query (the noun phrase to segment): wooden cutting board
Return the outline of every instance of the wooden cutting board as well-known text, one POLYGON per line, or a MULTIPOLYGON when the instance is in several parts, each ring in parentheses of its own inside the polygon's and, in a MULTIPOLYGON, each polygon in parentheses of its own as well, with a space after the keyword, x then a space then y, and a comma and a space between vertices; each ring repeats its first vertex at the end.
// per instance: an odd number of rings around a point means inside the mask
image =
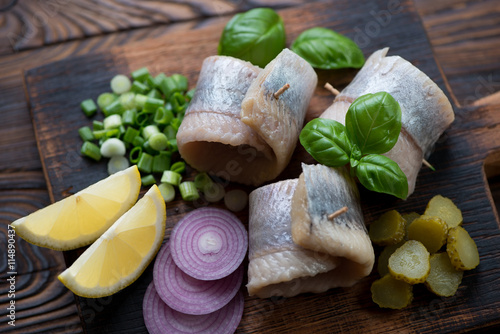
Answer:
MULTIPOLYGON (((483 166, 488 157, 488 166, 494 166, 500 159, 491 153, 500 151, 499 112, 493 108, 455 109, 456 120, 439 141, 429 161, 436 167, 435 173, 423 167, 419 175, 415 192, 408 200, 403 201, 361 190, 365 219, 368 224, 384 212, 394 208, 404 212, 415 211, 422 213, 428 200, 437 193, 449 197, 463 210, 464 225, 477 243, 481 257, 481 265, 474 270, 465 273, 462 283, 455 297, 443 298, 434 296, 421 285, 414 287, 415 298, 411 306, 399 311, 380 309, 371 300, 370 285, 379 276, 374 272, 352 288, 334 289, 322 294, 305 294, 291 298, 258 299, 246 295, 244 316, 236 333, 251 333, 420 332, 453 332, 483 328, 500 324, 500 269, 496 260, 500 255, 499 221, 488 188, 483 166)), ((188 32, 174 33, 155 39, 111 49, 107 52, 69 59, 25 71, 25 82, 35 131, 49 191, 53 201, 59 200, 107 176, 105 162, 95 163, 79 156, 81 142, 76 130, 90 122, 79 109, 79 103, 86 98, 97 98, 98 94, 109 89, 109 80, 115 75, 146 66, 155 74, 163 71, 167 74, 180 73, 188 76, 191 87, 195 85, 203 58, 217 53, 218 40, 227 18, 220 23, 188 32)), ((373 1, 367 4, 345 0, 319 2, 296 8, 280 11, 286 26, 288 46, 304 29, 319 26, 331 28, 352 38, 362 49, 366 56, 383 47, 390 47, 389 55, 399 55, 413 63, 446 91, 446 84, 435 61, 423 28, 411 1, 373 1)), ((152 277, 152 265, 133 285, 110 297, 94 299, 76 298, 84 330, 89 333, 146 333, 142 316, 142 297, 152 277)), ((307 121, 319 115, 332 101, 332 96, 322 88, 326 81, 341 89, 354 77, 356 70, 318 71, 319 81, 307 117, 307 121)), ((167 205, 167 240, 172 228, 185 213, 195 209, 195 204, 177 200, 167 205)), ((300 171, 300 162, 313 162, 303 149, 298 146, 291 163, 278 179, 296 178, 300 171)), ((69 265, 83 250, 65 253, 69 265)), ((248 212, 238 214, 244 224, 248 224, 248 212)))

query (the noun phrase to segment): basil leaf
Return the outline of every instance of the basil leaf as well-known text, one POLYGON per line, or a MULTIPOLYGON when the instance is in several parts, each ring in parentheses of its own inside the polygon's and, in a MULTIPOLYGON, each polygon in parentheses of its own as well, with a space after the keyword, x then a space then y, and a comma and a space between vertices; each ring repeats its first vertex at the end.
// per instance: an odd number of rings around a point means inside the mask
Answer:
POLYGON ((351 145, 345 131, 345 127, 341 123, 329 119, 317 118, 307 123, 305 127, 302 130, 299 137, 300 143, 313 158, 320 163, 332 167, 338 167, 349 163, 350 157, 351 145))
POLYGON ((408 182, 406 176, 395 162, 386 156, 375 154, 370 154, 360 159, 355 171, 356 175, 363 186, 369 190, 392 195, 405 200, 408 195, 408 182))
POLYGON ((347 37, 327 28, 320 27, 316 27, 303 31, 291 45, 291 50, 309 62, 313 67, 321 69, 359 68, 363 66, 365 60, 362 52, 356 44, 356 43, 347 37))
POLYGON ((353 144, 357 144, 363 155, 370 154, 381 154, 390 150, 396 144, 401 128, 401 109, 398 102, 387 92, 380 92, 373 94, 367 94, 358 98, 352 103, 347 112, 345 120, 346 133, 353 144))
POLYGON ((269 8, 255 8, 243 13, 236 14, 227 24, 224 29, 221 36, 218 47, 218 54, 223 55, 230 56, 244 60, 249 61, 257 66, 264 67, 280 53, 285 47, 286 38, 284 24, 282 18, 273 10, 269 8))

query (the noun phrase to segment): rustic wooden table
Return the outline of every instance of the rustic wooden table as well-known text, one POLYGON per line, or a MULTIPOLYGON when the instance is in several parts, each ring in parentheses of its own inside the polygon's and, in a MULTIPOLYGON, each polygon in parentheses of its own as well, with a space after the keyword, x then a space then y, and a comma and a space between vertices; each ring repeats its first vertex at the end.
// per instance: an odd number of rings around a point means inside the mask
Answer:
MULTIPOLYGON (((102 300, 82 311, 72 294, 55 278, 66 266, 62 253, 33 246, 16 237, 16 263, 15 285, 10 284, 7 254, 9 239, 8 224, 17 219, 47 205, 51 201, 36 141, 24 83, 24 71, 56 61, 108 50, 112 47, 127 45, 135 42, 163 38, 168 34, 220 24, 236 12, 265 5, 280 9, 299 6, 309 2, 304 0, 195 0, 155 1, 95 0, 75 1, 71 0, 31 1, 0 0, 0 252, 0 332, 37 333, 80 333, 86 331, 80 319, 100 316, 99 311, 105 307, 106 300, 102 300), (13 297, 8 295, 15 292, 15 327, 9 325, 9 306, 13 297)), ((455 108, 486 111, 495 118, 497 124, 500 117, 500 6, 497 0, 476 1, 470 0, 414 0, 414 5, 431 45, 433 54, 455 108)), ((492 152, 486 162, 485 169, 492 198, 498 207, 500 200, 500 152, 492 152)), ((476 322, 467 330, 481 330, 481 322, 476 322)), ((486 325, 500 325, 499 320, 486 325)))

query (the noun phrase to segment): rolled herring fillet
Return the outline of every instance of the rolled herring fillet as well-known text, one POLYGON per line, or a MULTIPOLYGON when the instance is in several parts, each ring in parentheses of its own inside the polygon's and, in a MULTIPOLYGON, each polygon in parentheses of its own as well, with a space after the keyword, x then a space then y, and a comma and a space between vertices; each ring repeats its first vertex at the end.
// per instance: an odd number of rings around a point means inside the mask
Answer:
POLYGON ((351 286, 371 272, 375 259, 373 247, 367 231, 361 209, 359 195, 356 183, 345 168, 333 168, 322 165, 310 165, 302 164, 303 173, 299 177, 298 183, 292 199, 291 224, 293 242, 305 248, 317 252, 328 254, 339 259, 339 266, 334 270, 335 274, 330 284, 342 287, 351 286), (347 206, 347 211, 333 218, 329 215, 337 212, 347 206))
POLYGON ((281 53, 264 68, 250 86, 242 102, 241 119, 245 124, 249 126, 266 142, 273 154, 271 159, 252 168, 257 180, 253 184, 258 185, 266 181, 271 180, 278 176, 288 164, 295 149, 300 132, 302 128, 308 107, 318 81, 315 71, 307 61, 288 49, 284 49, 281 53), (273 95, 288 83, 289 87, 279 96, 273 95))
POLYGON ((221 56, 212 56, 204 59, 194 95, 187 109, 176 138, 180 154, 188 164, 200 171, 212 172, 223 178, 229 178, 233 181, 250 184, 259 183, 253 170, 259 168, 274 156, 273 152, 255 131, 241 121, 241 103, 250 85, 257 76, 261 69, 248 62, 231 57, 221 56))
POLYGON ((249 251, 248 282, 247 287, 249 294, 264 298, 275 296, 291 297, 301 293, 310 292, 320 293, 336 286, 335 279, 335 270, 340 262, 339 258, 302 248, 293 242, 291 232, 291 200, 298 181, 294 179, 273 183, 256 189, 249 194, 249 251))
POLYGON ((386 56, 389 49, 385 48, 373 53, 369 58, 350 84, 337 95, 332 105, 319 117, 333 119, 343 124, 345 123, 345 116, 350 105, 356 98, 369 93, 376 93, 382 91, 388 92, 399 102, 402 112, 402 129, 396 145, 388 152, 384 154, 396 162, 407 177, 409 189, 408 196, 414 191, 417 175, 422 165, 422 160, 429 157, 437 140, 453 121, 455 116, 451 105, 448 99, 441 89, 425 74, 409 62, 398 56, 386 56))

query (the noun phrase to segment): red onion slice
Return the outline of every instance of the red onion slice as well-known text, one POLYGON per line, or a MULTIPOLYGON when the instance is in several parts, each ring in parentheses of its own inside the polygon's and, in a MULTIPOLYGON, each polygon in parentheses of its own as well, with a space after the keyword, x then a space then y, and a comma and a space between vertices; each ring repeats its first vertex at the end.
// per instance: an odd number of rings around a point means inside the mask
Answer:
POLYGON ((146 327, 150 334, 166 334, 164 333, 181 334, 215 334, 234 333, 240 322, 243 314, 244 306, 244 299, 243 294, 240 290, 231 301, 224 307, 214 312, 204 315, 189 315, 174 310, 164 303, 158 294, 154 286, 154 282, 151 282, 146 291, 143 301, 143 316, 146 327))
POLYGON ((248 237, 246 229, 241 222, 233 213, 219 208, 203 207, 190 212, 181 219, 172 230, 170 241, 170 247, 173 259, 176 265, 189 276, 202 280, 215 280, 227 276, 239 267, 245 256, 248 246, 248 237))
POLYGON ((223 278, 216 280, 205 281, 196 279, 184 273, 174 262, 171 255, 169 244, 168 243, 163 246, 155 261, 153 274, 155 287, 157 292, 163 301, 170 307, 175 310, 183 313, 195 315, 206 314, 216 311, 226 305, 235 295, 242 285, 244 270, 241 265, 231 274, 223 278))

